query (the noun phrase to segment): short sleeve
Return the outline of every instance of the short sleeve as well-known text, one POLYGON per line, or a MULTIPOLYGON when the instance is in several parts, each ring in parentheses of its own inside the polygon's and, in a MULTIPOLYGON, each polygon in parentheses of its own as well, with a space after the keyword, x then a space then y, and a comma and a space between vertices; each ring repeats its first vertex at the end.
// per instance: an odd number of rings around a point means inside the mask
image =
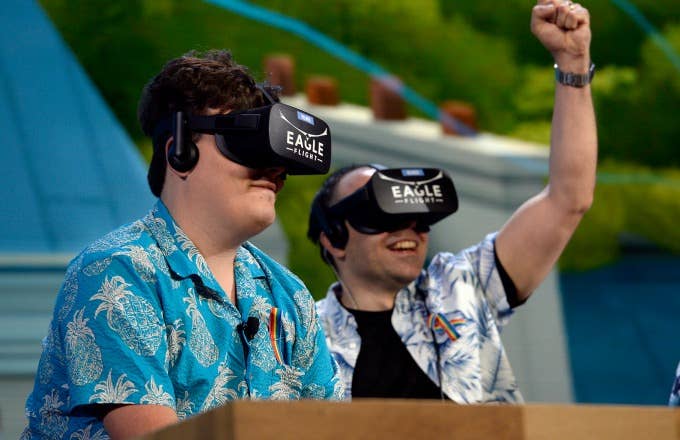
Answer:
POLYGON ((71 407, 87 413, 90 404, 158 404, 175 408, 174 391, 165 364, 167 345, 161 310, 153 278, 137 271, 127 255, 86 260, 78 273, 78 293, 70 314, 63 322, 62 334, 65 340, 65 357, 71 389, 71 407))
POLYGON ((501 327, 507 324, 512 313, 498 268, 496 264, 494 247, 497 233, 493 233, 486 236, 483 241, 476 245, 466 249, 462 253, 464 257, 472 267, 473 272, 478 276, 481 288, 492 311, 496 319, 497 324, 501 327))

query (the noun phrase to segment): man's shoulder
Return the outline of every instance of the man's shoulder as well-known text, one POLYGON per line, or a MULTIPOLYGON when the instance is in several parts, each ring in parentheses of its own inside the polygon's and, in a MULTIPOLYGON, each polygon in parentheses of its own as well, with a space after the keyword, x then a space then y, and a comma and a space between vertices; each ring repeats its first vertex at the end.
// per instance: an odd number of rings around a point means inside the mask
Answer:
POLYGON ((494 251, 495 241, 497 233, 489 233, 482 241, 465 248, 457 252, 451 252, 445 251, 437 253, 432 259, 426 270, 429 272, 438 270, 442 267, 457 268, 462 270, 469 267, 474 266, 482 260, 486 261, 488 260, 493 261, 494 257, 494 251))
POLYGON ((133 271, 145 265, 151 265, 151 262, 160 262, 160 251, 148 230, 140 219, 119 227, 86 246, 70 263, 67 269, 67 273, 76 274, 81 273, 89 278, 98 275, 104 275, 113 267, 120 267, 117 265, 129 265, 133 271))
POLYGON ((147 229, 141 219, 136 221, 126 224, 108 233, 86 246, 83 250, 80 255, 84 259, 97 259, 103 256, 111 255, 129 248, 136 245, 145 249, 150 237, 147 229))
POLYGON ((332 308, 327 298, 323 298, 317 301, 316 300, 315 305, 317 312, 320 317, 325 318, 329 313, 329 309, 332 308))

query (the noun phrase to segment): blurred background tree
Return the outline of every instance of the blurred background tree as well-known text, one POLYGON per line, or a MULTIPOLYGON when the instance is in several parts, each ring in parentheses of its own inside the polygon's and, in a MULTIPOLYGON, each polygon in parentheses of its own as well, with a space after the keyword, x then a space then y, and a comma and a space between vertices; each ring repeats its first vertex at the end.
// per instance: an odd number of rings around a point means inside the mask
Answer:
MULTIPOLYGON (((389 0, 329 0, 314 6, 307 0, 259 0, 251 2, 300 20, 384 67, 435 104, 450 99, 467 101, 476 107, 481 130, 548 144, 553 94, 552 59, 528 30, 532 2, 509 0, 502 2, 473 2, 461 0, 389 0)), ((613 260, 620 253, 620 236, 632 232, 662 249, 679 252, 677 229, 668 219, 678 219, 680 197, 678 180, 680 124, 680 73, 647 32, 643 31, 621 7, 625 0, 593 0, 586 4, 591 13, 593 33, 592 57, 598 68, 593 89, 598 120, 602 171, 616 175, 632 174, 655 177, 624 183, 613 180, 599 182, 595 203, 560 261, 562 268, 588 268, 613 260)), ((261 80, 263 56, 272 53, 288 53, 295 59, 297 89, 301 91, 309 75, 328 75, 337 78, 342 101, 367 104, 369 77, 296 36, 242 17, 206 2, 171 0, 39 0, 135 142, 148 158, 151 148, 136 124, 137 99, 143 86, 167 60, 193 49, 226 47, 261 80)), ((314 255, 315 267, 299 256, 317 252, 304 238, 309 204, 314 188, 291 181, 280 199, 280 218, 292 244, 290 264, 318 293, 332 276, 314 255)), ((680 3, 676 0, 635 0, 635 6, 654 24, 676 52, 680 52, 680 3)), ((410 109, 411 115, 421 115, 417 109, 410 109)))

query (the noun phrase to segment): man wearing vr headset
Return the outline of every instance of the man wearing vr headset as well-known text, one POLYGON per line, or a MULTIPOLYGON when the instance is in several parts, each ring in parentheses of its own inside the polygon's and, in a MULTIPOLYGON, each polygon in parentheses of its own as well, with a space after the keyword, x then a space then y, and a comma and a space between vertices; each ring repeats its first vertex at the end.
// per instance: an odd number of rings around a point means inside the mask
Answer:
POLYGON ((147 177, 152 191, 160 199, 145 217, 119 229, 92 244, 72 261, 61 289, 39 367, 35 388, 27 403, 29 422, 24 438, 130 438, 236 399, 253 397, 258 399, 341 398, 344 390, 316 314, 313 300, 302 281, 247 241, 275 221, 275 200, 287 172, 301 174, 326 173, 330 159, 330 137, 326 123, 300 110, 273 101, 274 90, 258 86, 245 67, 236 64, 228 51, 209 51, 203 54, 192 52, 171 61, 144 88, 138 114, 144 133, 153 137, 154 151, 147 177))
POLYGON ((478 244, 456 254, 438 253, 424 270, 429 226, 457 209, 457 201, 452 182, 437 170, 412 168, 384 170, 374 166, 352 166, 341 169, 328 178, 313 201, 308 237, 320 246, 323 258, 333 267, 339 279, 317 305, 331 351, 338 362, 348 397, 385 397, 450 399, 458 403, 523 402, 498 333, 516 306, 523 303, 551 270, 586 210, 591 206, 595 181, 597 140, 595 121, 589 85, 593 70, 589 55, 590 35, 588 11, 579 5, 559 0, 539 0, 532 13, 531 30, 553 56, 558 70, 551 140, 549 184, 544 190, 523 204, 497 233, 490 234, 478 244))

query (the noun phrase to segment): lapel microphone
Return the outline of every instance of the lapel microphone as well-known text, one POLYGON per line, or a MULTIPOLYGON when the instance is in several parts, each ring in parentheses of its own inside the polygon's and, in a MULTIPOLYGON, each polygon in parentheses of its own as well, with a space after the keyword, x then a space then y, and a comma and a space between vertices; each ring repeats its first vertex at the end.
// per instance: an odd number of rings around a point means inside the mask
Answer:
POLYGON ((258 318, 254 316, 250 316, 245 323, 241 323, 237 326, 237 330, 243 333, 247 341, 251 341, 255 336, 259 329, 260 322, 258 318))

